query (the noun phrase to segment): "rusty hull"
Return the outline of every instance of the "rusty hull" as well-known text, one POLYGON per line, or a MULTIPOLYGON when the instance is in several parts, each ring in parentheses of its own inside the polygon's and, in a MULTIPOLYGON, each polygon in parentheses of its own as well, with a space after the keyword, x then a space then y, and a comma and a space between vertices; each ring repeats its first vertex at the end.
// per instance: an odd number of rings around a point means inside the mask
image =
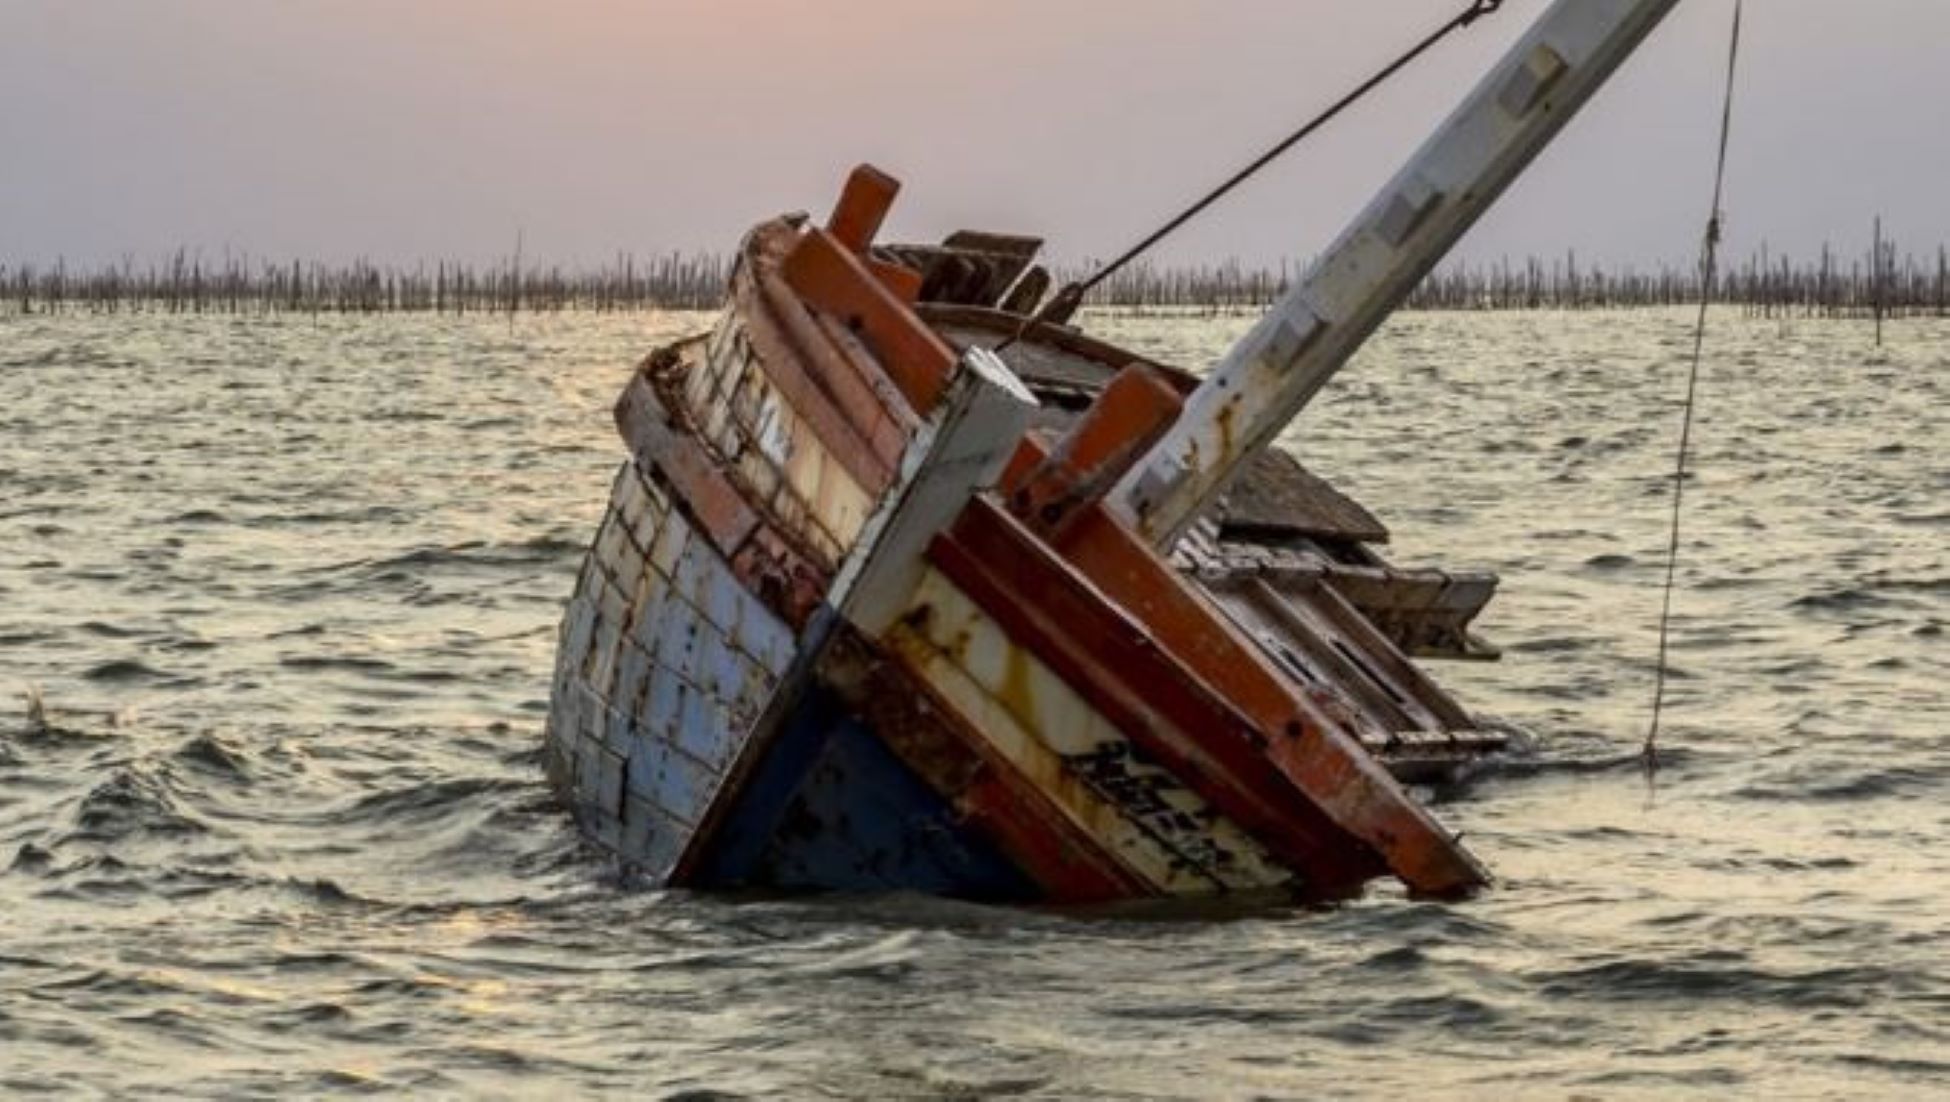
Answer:
POLYGON ((761 224, 744 242, 724 315, 711 333, 653 353, 630 377, 615 414, 630 454, 563 628, 544 761, 590 835, 654 882, 674 885, 917 890, 1069 902, 1270 891, 1339 897, 1384 874, 1425 895, 1454 896, 1487 884, 1489 874, 1396 779, 1437 777, 1498 747, 1408 654, 1487 651, 1467 630, 1495 580, 1393 570, 1366 545, 1387 535, 1371 515, 1295 465, 1253 485, 1170 557, 1157 553, 1104 508, 1103 496, 1178 415, 1191 378, 1059 325, 1023 326, 1048 281, 1030 239, 961 233, 941 246, 878 248, 873 243, 899 184, 863 167, 823 228, 793 218, 761 224), (989 405, 969 405, 971 355, 1018 334, 989 405), (990 440, 968 410, 991 409, 1016 435, 990 440), (953 464, 968 484, 931 476, 953 464))

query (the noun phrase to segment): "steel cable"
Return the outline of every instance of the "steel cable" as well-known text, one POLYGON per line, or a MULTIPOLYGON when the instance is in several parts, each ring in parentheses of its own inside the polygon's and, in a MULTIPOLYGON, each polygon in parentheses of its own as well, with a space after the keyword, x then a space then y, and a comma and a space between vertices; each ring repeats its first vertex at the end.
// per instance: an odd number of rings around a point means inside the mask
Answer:
POLYGON ((1499 10, 1505 0, 1472 0, 1466 8, 1350 92, 1159 227, 1085 280, 1066 285, 1022 325, 997 351, 1013 345, 1034 326, 1075 311, 1089 291, 1124 268, 1238 188, 1275 161, 1338 117, 1452 34, 1499 10))
POLYGON ((1715 298, 1719 247, 1722 241, 1724 188, 1739 58, 1744 0, 1735 0, 1711 209, 1703 243, 1701 296, 1688 375, 1674 476, 1668 550, 1658 635, 1658 645, 1651 719, 1642 752, 1647 770, 1655 770, 1668 679, 1671 621, 1682 530, 1685 480, 1688 472, 1700 374, 1709 308, 1715 298))

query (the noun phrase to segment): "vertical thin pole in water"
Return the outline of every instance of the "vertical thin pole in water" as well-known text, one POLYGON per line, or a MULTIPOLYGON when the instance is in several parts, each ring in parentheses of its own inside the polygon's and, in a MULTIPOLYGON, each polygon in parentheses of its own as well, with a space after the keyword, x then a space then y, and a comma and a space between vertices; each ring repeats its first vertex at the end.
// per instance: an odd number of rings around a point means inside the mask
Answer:
POLYGON ((1939 245, 1938 270, 1936 284, 1936 313, 1939 318, 1946 316, 1946 282, 1950 280, 1950 252, 1945 246, 1939 245))
POLYGON ((1662 718, 1667 678, 1671 618, 1682 527, 1684 488, 1690 452, 1698 385, 1709 308, 1715 296, 1718 253, 1723 228, 1722 205, 1739 51, 1744 0, 1735 0, 1713 198, 1703 246, 1700 302, 1684 404, 1684 410, 1673 487, 1670 532, 1662 606, 1658 634, 1658 649, 1651 719, 1642 754, 1649 775, 1657 766, 1657 743, 1662 718))
POLYGON ((520 305, 521 275, 521 264, 525 233, 524 229, 518 229, 516 246, 513 257, 509 288, 509 332, 513 332, 515 317, 520 305))
POLYGON ((1873 269, 1872 273, 1874 304, 1875 332, 1875 344, 1879 350, 1883 345, 1883 326, 1885 307, 1885 286, 1884 279, 1885 263, 1881 215, 1875 218, 1873 250, 1873 269))

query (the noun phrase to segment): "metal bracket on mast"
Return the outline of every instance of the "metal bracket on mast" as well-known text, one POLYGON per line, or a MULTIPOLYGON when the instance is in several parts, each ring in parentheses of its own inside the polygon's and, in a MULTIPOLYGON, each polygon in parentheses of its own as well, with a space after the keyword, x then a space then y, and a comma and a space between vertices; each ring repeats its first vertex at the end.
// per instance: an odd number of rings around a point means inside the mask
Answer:
POLYGON ((1107 500, 1110 508, 1159 547, 1167 547, 1223 490, 1234 474, 1273 440, 1621 66, 1680 0, 1557 0, 1308 272, 1230 352, 1192 396, 1175 424, 1119 483, 1107 500))

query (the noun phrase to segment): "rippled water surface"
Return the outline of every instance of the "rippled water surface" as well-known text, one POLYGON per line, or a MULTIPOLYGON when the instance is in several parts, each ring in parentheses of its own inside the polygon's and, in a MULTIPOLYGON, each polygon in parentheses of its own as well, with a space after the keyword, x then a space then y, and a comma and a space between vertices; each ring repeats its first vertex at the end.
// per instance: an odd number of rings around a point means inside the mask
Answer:
MULTIPOLYGON (((337 1093, 1128 1097, 1373 1095, 1923 1097, 1950 1091, 1950 455, 1950 323, 1903 322, 1880 353, 1861 324, 1720 319, 1708 369, 1679 606, 1668 762, 1651 790, 1632 757, 1646 718, 1668 470, 1688 317, 1657 313, 1400 318, 1292 432, 1289 442, 1393 525, 1397 560, 1501 571, 1506 587, 1481 628, 1508 651, 1502 664, 1438 670, 1469 704, 1534 734, 1536 749, 1494 767, 1440 809, 1502 877, 1497 890, 1464 906, 1419 905, 1386 888, 1336 910, 1083 914, 995 909, 923 900, 737 901, 635 891, 583 847, 547 795, 536 760, 557 618, 619 452, 605 412, 630 362, 698 317, 366 320, 0 317, 0 1027, 0 1091, 221 1095, 337 1093)), ((1102 318, 1096 328, 1154 354, 1201 364, 1244 327, 1240 320, 1102 318)))

